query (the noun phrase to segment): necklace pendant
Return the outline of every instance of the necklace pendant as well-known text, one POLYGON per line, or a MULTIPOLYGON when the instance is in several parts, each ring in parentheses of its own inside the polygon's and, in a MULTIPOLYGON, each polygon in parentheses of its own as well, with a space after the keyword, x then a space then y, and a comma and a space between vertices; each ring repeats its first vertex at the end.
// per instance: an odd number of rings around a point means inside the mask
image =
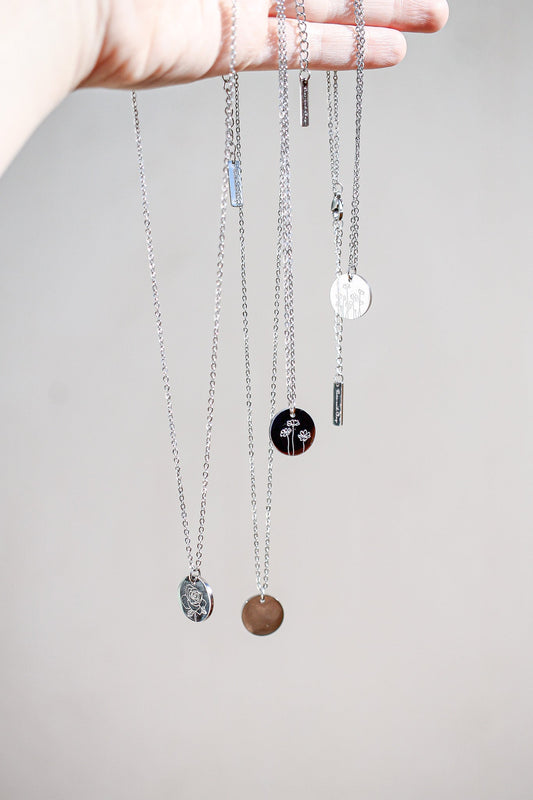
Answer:
POLYGON ((232 207, 243 207, 242 179, 241 166, 240 160, 230 160, 228 163, 228 174, 230 197, 230 203, 232 207))
POLYGON ((372 300, 372 296, 371 289, 367 281, 356 273, 352 277, 348 274, 344 274, 337 277, 332 286, 330 293, 330 299, 335 313, 346 319, 355 319, 363 316, 369 310, 372 300))
POLYGON ((193 578, 189 574, 182 582, 179 588, 179 592, 182 609, 186 617, 193 622, 201 622, 207 619, 211 615, 214 605, 213 593, 211 588, 201 577, 193 578))
POLYGON ((314 422, 310 415, 302 409, 295 408, 291 413, 291 409, 287 409, 277 414, 272 420, 270 426, 270 437, 273 444, 281 453, 291 456, 299 455, 309 450, 314 441, 316 431, 314 422))
POLYGON ((307 70, 305 75, 300 75, 300 123, 301 127, 309 127, 309 73, 307 70))
POLYGON ((343 426, 343 415, 344 393, 344 384, 339 381, 335 381, 333 387, 333 425, 338 426, 343 426))
POLYGON ((276 631, 282 624, 284 617, 284 613, 282 605, 273 596, 264 595, 262 599, 260 594, 249 599, 245 604, 242 611, 242 621, 247 630, 251 633, 258 636, 263 636, 268 635, 276 631))

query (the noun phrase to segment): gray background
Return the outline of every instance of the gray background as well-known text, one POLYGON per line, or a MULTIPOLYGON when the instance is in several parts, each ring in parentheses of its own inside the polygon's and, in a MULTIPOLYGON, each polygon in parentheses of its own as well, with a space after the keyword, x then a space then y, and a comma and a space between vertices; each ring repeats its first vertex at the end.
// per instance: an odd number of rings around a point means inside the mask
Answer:
MULTIPOLYGON (((248 493, 237 265, 234 235, 228 253, 205 569, 216 595, 216 612, 205 626, 188 624, 178 606, 176 588, 185 571, 144 248, 129 94, 88 90, 70 97, 37 132, 0 183, 1 548, 1 796, 10 800, 224 798, 361 798, 365 800, 524 800, 532 797, 532 543, 530 406, 533 371, 531 304, 530 5, 457 3, 446 31, 437 37, 409 37, 410 53, 401 68, 367 75, 362 166, 361 272, 371 280, 376 300, 370 314, 346 332, 347 405, 344 431, 329 425, 333 348, 329 290, 332 268, 324 76, 312 75, 312 127, 306 132, 293 125, 293 157, 299 402, 314 414, 319 430, 312 452, 297 462, 277 458, 271 588, 285 605, 286 621, 276 636, 252 638, 240 624, 241 603, 254 592, 248 493)), ((197 520, 218 210, 223 98, 219 80, 142 94, 140 98, 155 239, 188 501, 192 519, 197 520)), ((263 74, 242 78, 250 287, 258 419, 267 417, 277 147, 276 76, 263 74)), ((349 185, 354 78, 342 76, 344 185, 349 185)), ((265 449, 260 447, 259 474, 263 498, 265 449)))

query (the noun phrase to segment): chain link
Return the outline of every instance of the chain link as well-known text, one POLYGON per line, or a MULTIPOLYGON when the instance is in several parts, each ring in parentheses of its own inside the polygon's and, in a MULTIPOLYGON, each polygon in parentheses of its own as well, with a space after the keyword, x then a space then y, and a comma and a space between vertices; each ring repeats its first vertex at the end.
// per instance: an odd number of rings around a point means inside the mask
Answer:
POLYGON ((309 44, 307 28, 307 21, 305 9, 304 0, 295 0, 295 9, 299 36, 300 58, 300 79, 308 79, 310 75, 308 66, 309 60, 309 44))
MULTIPOLYGON (((363 6, 361 0, 354 0, 354 9, 356 28, 357 55, 356 60, 356 99, 355 152, 352 191, 348 268, 348 275, 353 278, 358 268, 359 214, 360 158, 360 144, 364 72, 365 32, 363 6)), ((335 273, 338 278, 342 273, 343 219, 342 202, 343 187, 339 180, 340 174, 339 94, 338 83, 338 73, 327 71, 326 76, 328 116, 328 133, 333 200, 331 205, 335 255, 335 273)), ((344 325, 342 316, 335 313, 334 328, 336 355, 336 366, 335 381, 340 383, 344 382, 343 355, 343 335, 344 325)))
MULTIPOLYGON (((331 206, 335 253, 335 272, 337 277, 342 274, 343 215, 342 204, 342 195, 343 187, 339 181, 340 173, 340 167, 339 150, 340 146, 339 129, 338 76, 336 71, 332 72, 328 71, 326 75, 328 108, 328 132, 333 200, 331 206)), ((343 317, 339 314, 334 314, 334 330, 336 353, 336 363, 335 382, 343 383, 344 379, 342 346, 343 340, 343 317)))
POLYGON ((360 176, 360 146, 365 57, 365 26, 363 5, 362 0, 354 0, 355 32, 357 49, 356 62, 356 107, 355 130, 355 148, 351 211, 348 270, 349 277, 353 277, 357 273, 359 254, 359 198, 360 176))
MULTIPOLYGON (((239 231, 243 336, 244 346, 245 398, 247 417, 248 450, 250 477, 250 490, 255 570, 257 589, 263 599, 268 590, 270 566, 270 546, 273 474, 273 445, 268 436, 267 477, 265 516, 265 542, 263 567, 261 561, 261 550, 258 521, 253 414, 251 362, 249 328, 248 297, 245 239, 245 219, 244 206, 239 206, 239 231)), ((276 266, 273 330, 273 354, 271 380, 270 419, 274 417, 276 409, 280 298, 281 288, 281 273, 280 262, 278 256, 276 266)), ((235 158, 240 161, 242 178, 242 161, 239 90, 239 78, 235 73, 235 158)))
MULTIPOLYGON (((238 206, 238 221, 242 309, 242 324, 244 351, 245 399, 247 422, 249 469, 250 475, 250 492, 255 572, 257 588, 262 599, 267 594, 270 571, 270 546, 273 474, 273 446, 268 436, 267 477, 265 512, 265 540, 263 565, 261 558, 261 549, 259 529, 255 459, 255 443, 253 417, 253 397, 249 324, 244 205, 238 206)), ((229 76, 224 79, 226 87, 230 82, 233 87, 232 129, 231 133, 234 159, 240 163, 241 181, 243 181, 240 107, 239 77, 235 70, 236 58, 236 40, 237 0, 233 0, 232 10, 231 64, 229 76)), ((270 419, 274 417, 276 408, 281 277, 278 243, 278 253, 276 271, 273 329, 273 352, 270 405, 270 419)))
POLYGON ((184 491, 181 462, 178 448, 170 382, 158 285, 145 171, 139 111, 136 91, 131 94, 133 112, 141 195, 141 201, 157 335, 161 362, 163 385, 169 427, 172 456, 178 490, 180 513, 190 577, 195 579, 200 576, 203 556, 212 438, 214 415, 222 293, 224 267, 228 189, 227 164, 234 150, 233 133, 233 108, 234 86, 232 82, 225 81, 226 96, 225 109, 225 135, 219 231, 217 252, 213 331, 210 360, 209 386, 206 419, 206 429, 198 533, 194 555, 184 491))
POLYGON ((281 235, 281 260, 283 271, 285 356, 288 407, 293 411, 296 405, 296 370, 295 347, 294 290, 291 192, 290 173, 289 114, 288 83, 288 66, 286 20, 286 0, 277 0, 277 14, 278 41, 279 57, 279 102, 280 124, 280 197, 282 228, 281 235))

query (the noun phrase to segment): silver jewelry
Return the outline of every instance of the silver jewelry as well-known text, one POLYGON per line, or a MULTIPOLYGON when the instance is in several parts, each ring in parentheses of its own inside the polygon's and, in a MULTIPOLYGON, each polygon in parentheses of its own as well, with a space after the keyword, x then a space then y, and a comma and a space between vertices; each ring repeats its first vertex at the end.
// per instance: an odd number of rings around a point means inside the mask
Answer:
MULTIPOLYGON (((168 371, 162 317, 158 286, 144 164, 139 112, 136 91, 131 92, 141 192, 142 208, 157 334, 161 361, 163 385, 170 433, 171 449, 177 484, 180 513, 189 570, 178 590, 183 611, 187 618, 194 622, 204 621, 211 615, 214 605, 212 590, 201 574, 204 545, 214 411, 223 279, 229 180, 227 166, 230 161, 233 95, 233 86, 227 83, 226 90, 225 119, 226 126, 217 259, 213 333, 212 337, 209 386, 207 406, 206 427, 198 532, 194 556, 185 498, 181 465, 177 441, 170 380, 168 371)), ((235 68, 234 58, 231 67, 235 68)))
POLYGON ((315 426, 311 416, 296 407, 296 381, 293 253, 292 232, 292 213, 290 171, 290 153, 287 46, 286 21, 286 0, 278 0, 276 8, 277 12, 279 63, 280 154, 280 184, 278 218, 278 258, 282 266, 283 278, 285 348, 285 357, 288 407, 273 418, 270 427, 270 438, 275 447, 284 454, 294 456, 309 450, 315 438, 315 426), (292 447, 293 437, 295 427, 302 436, 300 440, 302 446, 292 447), (290 437, 291 447, 287 446, 290 437))
POLYGON ((369 285, 359 274, 354 274, 351 278, 349 274, 342 274, 335 281, 332 286, 330 293, 330 299, 335 312, 344 319, 355 319, 364 315, 370 307, 372 298, 371 290, 369 285))
MULTIPOLYGON (((224 79, 225 86, 233 85, 233 126, 230 138, 232 152, 228 165, 228 175, 234 173, 237 164, 240 188, 240 202, 236 203, 238 214, 241 284, 242 318, 245 382, 245 398, 247 422, 251 509, 255 573, 258 595, 251 598, 245 603, 242 614, 243 623, 250 632, 259 635, 266 635, 276 631, 283 621, 283 609, 279 601, 267 594, 270 575, 270 546, 273 479, 273 444, 268 440, 264 551, 263 565, 261 561, 261 550, 259 530, 255 465, 255 442, 253 416, 253 401, 248 302, 245 232, 245 215, 242 188, 242 166, 239 79, 234 67, 224 79)), ((277 389, 278 352, 281 282, 281 267, 279 256, 276 263, 273 323, 273 353, 271 379, 270 414, 271 420, 275 413, 277 389)), ((232 0, 231 62, 236 64, 236 36, 237 0, 232 0)))
POLYGON ((340 182, 338 73, 328 71, 326 75, 328 107, 328 135, 333 199, 331 205, 335 255, 335 279, 330 292, 330 300, 335 313, 334 328, 336 355, 336 368, 333 390, 333 424, 340 427, 343 423, 344 387, 343 349, 343 319, 355 319, 364 315, 372 303, 372 294, 369 284, 358 274, 359 258, 359 212, 360 142, 364 77, 365 27, 362 0, 354 0, 357 51, 356 70, 356 95, 355 148, 352 190, 348 268, 347 274, 342 271, 343 222, 343 188, 340 182))
POLYGON ((300 71, 299 75, 300 91, 300 123, 301 127, 308 127, 310 119, 309 116, 309 86, 310 74, 308 66, 309 56, 309 46, 307 28, 307 23, 304 0, 295 0, 295 9, 298 29, 298 33, 300 52, 300 71))

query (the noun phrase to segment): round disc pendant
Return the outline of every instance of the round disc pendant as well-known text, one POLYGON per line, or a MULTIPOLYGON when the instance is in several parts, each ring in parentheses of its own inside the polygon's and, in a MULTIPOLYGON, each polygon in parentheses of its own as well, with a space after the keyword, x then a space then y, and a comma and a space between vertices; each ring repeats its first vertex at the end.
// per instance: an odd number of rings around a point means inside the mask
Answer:
POLYGON ((273 444, 281 453, 291 456, 299 455, 310 448, 315 438, 315 426, 310 414, 296 407, 293 417, 289 408, 277 414, 273 419, 270 426, 270 437, 273 444))
POLYGON ((207 619, 211 615, 214 606, 213 593, 210 586, 201 578, 199 577, 194 580, 188 575, 180 584, 179 591, 180 599, 183 611, 186 617, 193 622, 201 622, 207 619))
POLYGON ((364 315, 368 310, 372 301, 372 295, 370 286, 362 277, 356 274, 350 279, 349 274, 343 274, 336 279, 331 287, 330 298, 333 308, 337 314, 346 319, 355 319, 364 315))
POLYGON ((274 632, 281 626, 284 616, 283 606, 272 596, 265 595, 263 601, 261 601, 261 596, 257 595, 249 599, 245 604, 242 611, 242 620, 244 625, 248 631, 255 635, 262 636, 268 635, 274 632))

